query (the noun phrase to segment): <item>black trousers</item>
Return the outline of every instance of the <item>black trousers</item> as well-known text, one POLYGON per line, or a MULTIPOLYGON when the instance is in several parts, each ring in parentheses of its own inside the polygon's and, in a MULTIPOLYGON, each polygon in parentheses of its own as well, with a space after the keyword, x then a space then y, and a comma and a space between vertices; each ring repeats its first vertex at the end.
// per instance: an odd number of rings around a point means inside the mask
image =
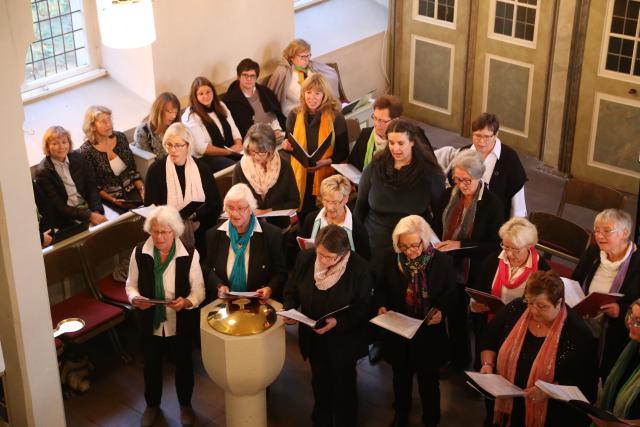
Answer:
POLYGON ((192 343, 190 339, 182 336, 162 337, 151 335, 143 335, 142 343, 144 363, 145 399, 148 406, 156 407, 160 405, 163 385, 162 367, 165 351, 175 363, 175 386, 180 405, 186 406, 190 405, 194 384, 194 377, 192 355, 192 343))
POLYGON ((447 319, 451 351, 451 362, 456 368, 467 369, 471 360, 471 346, 469 332, 470 327, 471 329, 468 313, 468 306, 469 302, 463 285, 458 285, 456 290, 455 303, 447 319))
POLYGON ((352 427, 356 425, 357 413, 356 364, 355 360, 343 362, 338 362, 332 359, 326 350, 318 347, 309 358, 312 374, 312 387, 315 401, 312 413, 312 426, 317 427, 352 427))
POLYGON ((408 419, 412 404, 413 376, 416 374, 423 411, 422 419, 424 424, 429 425, 435 425, 439 423, 440 419, 440 400, 439 377, 439 370, 427 366, 417 368, 407 361, 407 363, 398 363, 392 365, 393 375, 394 403, 394 407, 396 414, 396 418, 403 419, 408 419))

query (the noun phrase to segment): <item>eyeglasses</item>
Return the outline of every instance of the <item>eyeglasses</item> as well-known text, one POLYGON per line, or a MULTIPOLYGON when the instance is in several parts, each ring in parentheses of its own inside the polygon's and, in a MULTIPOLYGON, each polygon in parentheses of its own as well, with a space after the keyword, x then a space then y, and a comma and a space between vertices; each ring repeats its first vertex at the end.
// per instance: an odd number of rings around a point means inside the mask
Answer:
POLYGON ((251 150, 249 151, 250 155, 252 155, 261 157, 268 156, 270 153, 267 151, 259 151, 251 150))
POLYGON ((311 57, 312 56, 310 52, 309 54, 303 55, 298 54, 295 56, 301 59, 309 60, 311 57))
POLYGON ((411 249, 420 249, 423 244, 422 239, 420 242, 414 243, 407 245, 403 244, 399 244, 397 245, 399 250, 403 252, 405 252, 411 249))
POLYGON ((500 247, 506 252, 519 252, 527 248, 515 248, 507 246, 503 243, 500 243, 500 247))
POLYGON ((552 305, 542 304, 538 304, 531 302, 530 303, 526 297, 524 299, 523 297, 523 302, 529 306, 531 309, 531 307, 535 307, 538 311, 542 312, 546 312, 552 309, 553 307, 552 305))
POLYGON ((229 214, 234 213, 243 213, 249 210, 249 206, 247 205, 248 206, 239 207, 225 206, 225 209, 229 214))
POLYGON ((335 206, 339 206, 343 201, 342 199, 337 201, 324 200, 324 198, 322 201, 323 205, 335 206))
POLYGON ((257 75, 255 74, 241 73, 240 76, 241 77, 252 80, 257 78, 257 75))
POLYGON ((341 256, 333 256, 325 255, 321 253, 316 251, 316 256, 326 261, 333 263, 337 261, 340 257, 341 256))
POLYGON ((474 139, 481 140, 489 140, 495 136, 495 132, 494 134, 487 134, 473 133, 472 136, 474 139))
POLYGON ((166 146, 167 150, 178 149, 180 149, 186 146, 188 144, 181 143, 183 144, 179 144, 167 143, 166 146))
POLYGON ((469 186, 472 182, 473 180, 468 178, 462 179, 457 177, 453 177, 452 180, 453 181, 455 185, 464 184, 465 186, 469 186))
POLYGON ((394 119, 385 120, 375 117, 374 113, 373 115, 372 113, 371 118, 374 123, 382 124, 386 124, 393 120, 394 119))
POLYGON ((631 311, 630 309, 626 316, 626 322, 632 327, 636 328, 640 328, 640 318, 636 317, 632 315, 631 311))
POLYGON ((173 233, 173 230, 157 230, 151 229, 149 233, 155 236, 165 236, 169 235, 173 233))
POLYGON ((607 236, 616 232, 617 232, 617 229, 616 228, 608 229, 599 229, 597 228, 593 230, 593 234, 595 235, 599 234, 605 236, 607 236))

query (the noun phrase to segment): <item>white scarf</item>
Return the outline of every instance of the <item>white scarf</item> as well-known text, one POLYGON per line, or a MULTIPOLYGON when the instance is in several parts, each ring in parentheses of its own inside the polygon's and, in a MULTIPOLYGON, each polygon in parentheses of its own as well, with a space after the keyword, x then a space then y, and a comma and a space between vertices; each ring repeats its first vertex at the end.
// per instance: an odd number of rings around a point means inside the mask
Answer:
POLYGON ((263 197, 266 195, 269 190, 276 182, 278 178, 281 166, 281 160, 279 155, 277 152, 272 154, 271 158, 267 162, 267 167, 266 172, 262 166, 257 165, 250 156, 243 156, 240 162, 241 168, 249 184, 257 194, 263 197))
POLYGON ((205 202, 205 196, 199 171, 194 159, 188 155, 185 167, 185 190, 183 195, 176 169, 171 157, 167 156, 166 165, 167 204, 180 210, 193 201, 200 202, 205 202))
POLYGON ((327 290, 334 286, 344 273, 351 253, 348 251, 339 262, 325 270, 320 266, 318 257, 316 257, 314 268, 314 276, 316 288, 323 291, 327 290))

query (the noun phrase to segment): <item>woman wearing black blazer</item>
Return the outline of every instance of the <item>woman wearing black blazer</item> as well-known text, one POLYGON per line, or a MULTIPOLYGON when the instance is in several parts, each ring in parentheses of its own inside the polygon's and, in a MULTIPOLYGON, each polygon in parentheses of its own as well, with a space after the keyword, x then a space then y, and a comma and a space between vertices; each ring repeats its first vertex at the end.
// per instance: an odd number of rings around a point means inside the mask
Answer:
POLYGON ((470 278, 473 278, 485 257, 499 248, 499 241, 498 231, 505 219, 501 201, 481 181, 485 167, 479 154, 471 150, 465 150, 457 155, 452 163, 452 172, 455 185, 445 191, 436 207, 433 228, 442 241, 434 246, 442 252, 452 251, 457 278, 458 290, 457 303, 449 320, 449 330, 452 341, 453 350, 452 354, 454 367, 466 368, 471 358, 467 322, 467 310, 468 302, 464 289, 470 278))
POLYGON ((411 340, 384 330, 382 351, 383 357, 392 365, 395 415, 393 426, 407 426, 411 406, 413 375, 417 375, 423 411, 422 422, 428 426, 436 426, 440 420, 440 397, 438 377, 439 369, 447 359, 448 346, 444 320, 450 310, 455 283, 455 276, 451 257, 432 247, 433 232, 422 216, 412 215, 399 220, 392 235, 394 251, 386 250, 382 260, 374 293, 374 302, 379 314, 392 310, 422 320, 434 309, 411 340))
MULTIPOLYGON (((368 265, 364 259, 349 249, 349 242, 346 231, 341 227, 332 224, 321 229, 315 240, 315 248, 302 251, 298 256, 292 277, 285 288, 284 309, 295 308, 312 319, 316 319, 349 305, 349 307, 327 318, 324 324, 315 329, 301 324, 299 328, 299 343, 302 356, 309 359, 312 375, 312 386, 315 402, 311 418, 314 426, 357 426, 356 361, 367 354, 366 330, 372 282, 368 265)), ((286 319, 289 325, 297 322, 286 319)))
POLYGON ((71 151, 72 144, 69 132, 61 126, 54 126, 47 129, 43 137, 43 151, 45 156, 37 167, 35 179, 36 184, 51 207, 52 216, 50 225, 56 228, 64 228, 71 225, 76 221, 89 222, 93 225, 106 221, 103 205, 97 190, 95 178, 92 169, 79 153, 71 151))
POLYGON ((280 299, 287 272, 282 246, 282 235, 280 229, 265 222, 259 222, 255 216, 256 201, 246 184, 235 184, 227 193, 224 200, 224 209, 230 219, 216 229, 211 229, 207 234, 207 255, 205 263, 207 300, 214 299, 216 295, 220 298, 228 291, 255 291, 264 299, 280 299), (238 262, 241 258, 245 262, 238 262))

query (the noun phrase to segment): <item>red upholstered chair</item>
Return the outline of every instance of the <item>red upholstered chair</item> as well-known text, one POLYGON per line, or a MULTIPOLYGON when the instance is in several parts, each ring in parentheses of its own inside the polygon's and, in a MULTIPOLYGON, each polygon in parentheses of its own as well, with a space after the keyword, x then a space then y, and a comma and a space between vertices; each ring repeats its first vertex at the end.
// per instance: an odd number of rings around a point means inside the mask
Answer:
POLYGON ((69 278, 75 278, 86 288, 74 295, 51 307, 52 328, 65 318, 77 317, 85 320, 85 327, 77 332, 65 334, 64 341, 81 344, 103 332, 107 332, 116 350, 122 357, 126 358, 114 327, 125 319, 124 312, 121 308, 105 303, 97 299, 87 286, 79 252, 78 246, 66 246, 44 254, 44 259, 48 288, 69 278))
POLYGON ((114 264, 113 258, 124 251, 132 249, 140 242, 145 240, 148 236, 143 230, 143 219, 137 216, 129 220, 125 220, 103 229, 88 237, 81 248, 82 259, 87 277, 90 284, 94 289, 98 298, 126 309, 132 309, 126 295, 124 282, 116 281, 113 277, 114 264), (103 267, 107 261, 106 275, 103 267))

